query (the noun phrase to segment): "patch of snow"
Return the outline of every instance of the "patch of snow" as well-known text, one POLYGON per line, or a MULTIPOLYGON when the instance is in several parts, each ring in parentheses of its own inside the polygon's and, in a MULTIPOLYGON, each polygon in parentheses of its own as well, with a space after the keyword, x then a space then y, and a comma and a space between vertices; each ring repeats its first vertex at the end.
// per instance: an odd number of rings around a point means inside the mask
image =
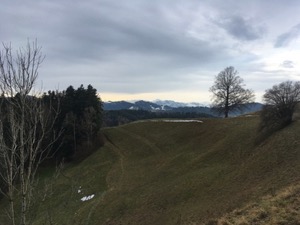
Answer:
POLYGON ((82 189, 81 191, 81 186, 79 186, 78 193, 81 193, 82 189))
POLYGON ((170 119, 168 120, 142 120, 132 122, 134 123, 138 123, 153 122, 164 122, 179 123, 203 123, 203 121, 199 120, 179 120, 173 119, 175 120, 170 119))
POLYGON ((194 122, 203 123, 203 121, 197 120, 161 120, 164 122, 170 122, 183 123, 187 123, 194 122))
POLYGON ((199 120, 181 120, 171 119, 167 119, 165 120, 152 120, 138 121, 139 122, 149 122, 147 121, 156 122, 166 122, 181 123, 192 123, 194 122, 199 123, 203 123, 203 121, 199 120))
POLYGON ((190 107, 209 107, 210 103, 208 102, 199 103, 197 102, 190 102, 185 104, 187 105, 185 106, 190 107))
POLYGON ((93 194, 91 195, 82 197, 81 200, 82 201, 87 201, 92 199, 92 197, 93 199, 95 195, 93 194))
POLYGON ((150 105, 151 109, 156 111, 157 110, 161 110, 161 108, 159 107, 155 107, 152 105, 150 105))
POLYGON ((251 114, 253 115, 247 114, 249 115, 244 115, 244 117, 257 117, 259 115, 255 115, 251 114))
POLYGON ((210 103, 208 102, 199 103, 195 102, 190 102, 186 103, 182 102, 178 102, 171 100, 160 100, 158 99, 153 102, 159 105, 163 105, 175 108, 184 107, 205 107, 209 106, 210 103))
POLYGON ((128 109, 133 110, 138 110, 138 107, 134 106, 132 106, 128 109))

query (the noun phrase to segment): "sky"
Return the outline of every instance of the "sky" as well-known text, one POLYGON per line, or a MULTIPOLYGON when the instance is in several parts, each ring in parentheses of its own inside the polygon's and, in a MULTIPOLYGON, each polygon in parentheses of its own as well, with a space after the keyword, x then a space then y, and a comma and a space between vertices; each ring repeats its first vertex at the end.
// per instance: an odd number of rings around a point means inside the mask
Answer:
POLYGON ((216 75, 226 67, 233 66, 244 80, 245 87, 253 90, 256 95, 256 101, 261 102, 265 90, 280 82, 288 80, 300 81, 300 1, 296 0, 225 0, 89 0, 85 1, 69 0, 1 0, 0 13, 0 41, 5 44, 10 43, 15 50, 26 45, 28 41, 37 41, 46 57, 39 70, 39 78, 37 84, 45 90, 63 90, 71 85, 75 87, 91 85, 98 90, 100 96, 103 101, 132 100, 155 100, 155 99, 205 103, 211 102, 211 96, 209 89, 213 84, 216 75))

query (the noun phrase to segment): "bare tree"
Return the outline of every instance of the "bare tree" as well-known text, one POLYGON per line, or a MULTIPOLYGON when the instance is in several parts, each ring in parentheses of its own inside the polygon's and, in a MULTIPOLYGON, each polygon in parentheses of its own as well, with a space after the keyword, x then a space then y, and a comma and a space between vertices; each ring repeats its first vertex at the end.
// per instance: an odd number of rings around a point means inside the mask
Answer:
POLYGON ((28 216, 32 205, 34 184, 37 170, 41 162, 46 158, 50 148, 56 138, 52 132, 55 119, 57 116, 57 111, 52 110, 51 104, 46 106, 39 97, 34 95, 33 90, 35 84, 38 76, 38 70, 44 58, 36 41, 32 43, 28 42, 26 48, 20 48, 14 55, 11 45, 3 45, 3 49, 0 54, 0 90, 2 95, 1 99, 0 126, 0 157, 3 162, 1 176, 6 185, 6 190, 1 189, 1 192, 8 198, 10 207, 7 211, 10 221, 12 225, 18 224, 25 225, 30 223, 28 216))
POLYGON ((224 114, 224 117, 227 118, 230 111, 237 111, 237 110, 241 111, 245 108, 245 104, 254 101, 254 95, 253 91, 248 89, 244 89, 243 79, 239 77, 237 72, 234 67, 231 66, 226 68, 218 74, 215 78, 214 85, 209 89, 213 94, 213 101, 212 105, 213 109, 217 111, 220 114, 224 114))
POLYGON ((300 100, 300 82, 285 81, 277 85, 275 85, 270 89, 266 90, 265 94, 264 94, 263 98, 265 105, 261 113, 261 120, 260 129, 274 130, 279 129, 291 123, 293 118, 293 116, 296 106, 300 100))

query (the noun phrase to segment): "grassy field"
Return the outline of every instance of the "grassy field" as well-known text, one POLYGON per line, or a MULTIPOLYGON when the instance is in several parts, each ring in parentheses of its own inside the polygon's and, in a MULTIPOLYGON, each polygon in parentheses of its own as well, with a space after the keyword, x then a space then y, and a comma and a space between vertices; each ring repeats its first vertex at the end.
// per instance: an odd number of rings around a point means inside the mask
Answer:
MULTIPOLYGON (((258 116, 226 119, 206 119, 201 123, 192 122, 188 123, 175 123, 159 121, 146 121, 103 130, 106 141, 104 146, 79 164, 67 164, 55 174, 45 173, 41 176, 36 197, 34 224, 38 225, 47 224, 74 224, 107 225, 128 224, 132 225, 217 224, 243 224, 241 220, 233 221, 236 210, 240 210, 246 218, 251 204, 260 205, 271 199, 265 196, 277 196, 278 191, 284 192, 300 181, 300 122, 296 121, 288 127, 274 134, 258 144, 257 140, 259 135, 257 131, 258 116), (81 201, 81 197, 95 195, 91 200, 81 201)), ((6 203, 2 200, 0 207, 4 207, 6 203)), ((6 224, 2 216, 0 222, 6 224)))

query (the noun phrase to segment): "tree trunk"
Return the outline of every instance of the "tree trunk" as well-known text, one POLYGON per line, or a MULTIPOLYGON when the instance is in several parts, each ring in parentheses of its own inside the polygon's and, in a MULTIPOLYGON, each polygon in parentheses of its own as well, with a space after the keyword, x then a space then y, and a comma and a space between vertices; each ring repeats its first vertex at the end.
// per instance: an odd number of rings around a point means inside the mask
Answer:
MULTIPOLYGON (((21 116, 20 133, 20 173, 21 193, 21 225, 26 225, 26 217, 27 203, 27 191, 26 184, 25 165, 26 162, 24 137, 25 123, 25 108, 24 110, 25 99, 21 99, 20 101, 22 102, 21 108, 22 112, 21 116)), ((24 98, 22 95, 21 98, 24 98)))
POLYGON ((226 97, 225 102, 224 117, 227 118, 228 118, 229 108, 229 85, 226 90, 226 97))
POLYGON ((228 118, 228 110, 225 109, 225 111, 224 115, 225 113, 224 118, 228 118))

